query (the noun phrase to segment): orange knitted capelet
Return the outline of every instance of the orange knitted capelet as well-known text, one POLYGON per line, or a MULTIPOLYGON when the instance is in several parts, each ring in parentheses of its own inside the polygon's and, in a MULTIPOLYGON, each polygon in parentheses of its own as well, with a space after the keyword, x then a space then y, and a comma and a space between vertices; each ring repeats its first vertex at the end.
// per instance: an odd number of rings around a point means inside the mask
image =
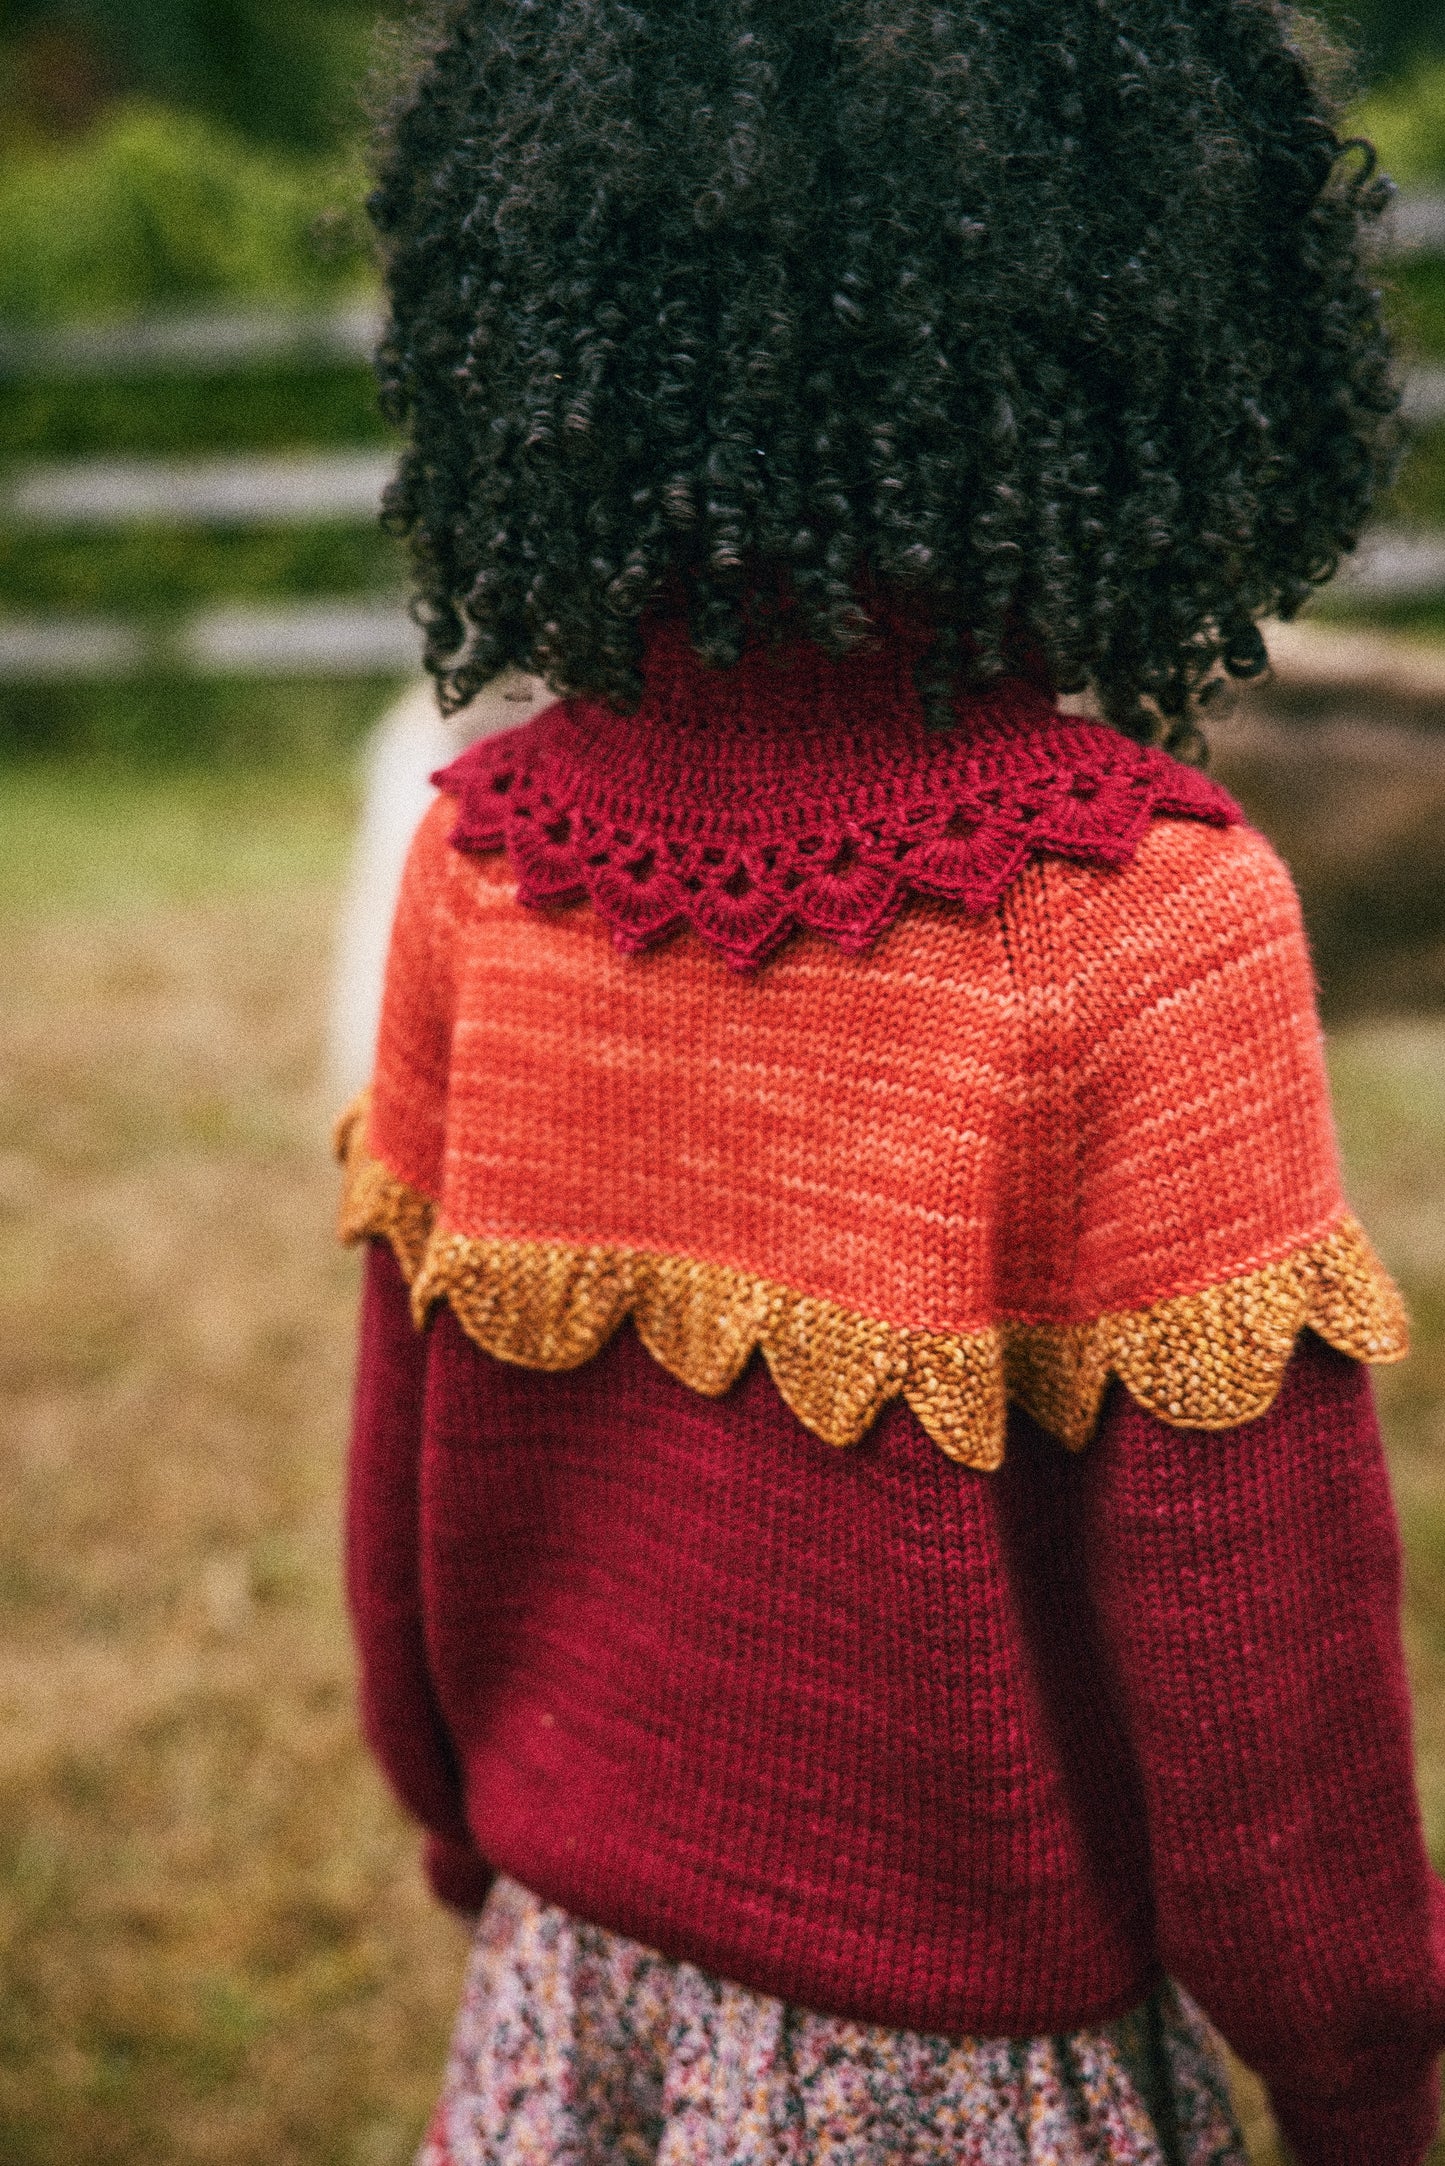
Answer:
POLYGON ((822 1439, 850 1444, 899 1393, 943 1450, 976 1469, 1000 1463, 1010 1398, 1072 1448, 1087 1443, 1111 1375, 1166 1422, 1223 1430, 1267 1409, 1303 1328, 1361 1361, 1400 1359, 1407 1341, 1400 1299, 1341 1195, 1308 953, 1292 883, 1269 846, 1205 778, 1015 684, 963 707, 953 736, 925 731, 905 654, 829 663, 810 651, 710 673, 678 645, 650 658, 647 695, 636 716, 566 702, 456 762, 412 847, 395 925, 374 1086, 340 1123, 345 1238, 387 1237, 409 1279, 418 1323, 443 1299, 475 1342, 500 1359, 555 1371, 585 1363, 629 1317, 652 1356, 695 1391, 722 1395, 759 1348, 786 1403, 822 1439))

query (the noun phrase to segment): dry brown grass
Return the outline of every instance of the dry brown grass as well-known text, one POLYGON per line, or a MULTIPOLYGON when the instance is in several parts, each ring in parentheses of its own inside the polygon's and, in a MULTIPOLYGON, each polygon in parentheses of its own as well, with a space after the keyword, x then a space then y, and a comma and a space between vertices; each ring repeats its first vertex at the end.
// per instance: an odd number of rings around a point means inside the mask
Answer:
MULTIPOLYGON (((64 776, 6 784, 0 812, 0 952, 5 980, 0 1058, 0 1386, 5 1418, 0 1526, 0 2158, 22 2166, 403 2166, 431 2098, 461 1960, 459 1934, 422 1896, 412 1840, 384 1798, 356 1738, 335 1542, 355 1271, 329 1242, 333 1195, 319 1063, 326 942, 351 805, 337 778, 113 787, 64 776)), ((1387 1386, 1392 1452, 1411 1554, 1410 1642, 1418 1692, 1424 1795, 1437 1852, 1445 1840, 1445 1025, 1430 1021, 1355 1029, 1336 1048, 1343 1123, 1359 1204, 1408 1282, 1425 1328, 1420 1358, 1387 1386)), ((1272 2139, 1252 2104, 1261 2159, 1272 2139)))
POLYGON ((0 2149, 8 2166, 204 2161, 210 2166, 388 2166, 406 2158, 429 2099, 459 1967, 459 1936, 421 1895, 410 1838, 381 1795, 354 1735, 349 1653, 337 1585, 336 1526, 355 1271, 328 1239, 333 1196, 317 1070, 328 922, 349 807, 335 783, 306 789, 280 840, 267 839, 275 794, 173 785, 109 805, 74 785, 42 805, 54 832, 8 872, 4 1067, 0 1082, 0 1385, 5 1401, 5 1508, 0 1520, 0 2149))

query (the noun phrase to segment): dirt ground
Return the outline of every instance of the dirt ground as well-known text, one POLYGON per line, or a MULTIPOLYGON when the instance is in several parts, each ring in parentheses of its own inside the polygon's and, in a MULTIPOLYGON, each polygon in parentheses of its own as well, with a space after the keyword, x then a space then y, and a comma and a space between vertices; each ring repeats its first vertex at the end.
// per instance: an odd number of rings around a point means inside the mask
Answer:
MULTIPOLYGON (((405 2166, 433 2092, 462 1955, 459 1933, 423 1897, 412 1838, 386 1801, 357 1741, 337 1565, 337 1518, 355 1269, 330 1243, 333 1190, 320 1059, 328 937, 352 809, 346 777, 331 772, 279 780, 98 785, 77 775, 5 779, 0 804, 0 2158, 24 2166, 405 2166)), ((1421 1350, 1383 1393, 1410 1562, 1408 1633, 1417 1693, 1423 1796, 1436 1853, 1445 1857, 1445 1018, 1349 1024, 1332 1049, 1354 1199, 1413 1296, 1421 1350)), ((1245 2087, 1259 2160, 1273 2157, 1266 2119, 1245 2087)))

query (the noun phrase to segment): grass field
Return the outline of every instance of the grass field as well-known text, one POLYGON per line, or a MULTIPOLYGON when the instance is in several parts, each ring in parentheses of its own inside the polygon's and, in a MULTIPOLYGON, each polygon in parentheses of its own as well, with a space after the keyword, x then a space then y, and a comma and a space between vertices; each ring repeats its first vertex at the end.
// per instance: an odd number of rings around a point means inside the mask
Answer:
MULTIPOLYGON (((405 2166, 433 2091, 462 1955, 459 1933, 423 1897, 412 1838, 384 1798, 356 1738, 336 1539, 355 1268, 330 1242, 333 1195, 321 1053, 328 936, 353 807, 347 775, 327 766, 298 776, 101 782, 77 772, 9 773, 0 783, 0 1382, 4 1511, 0 1513, 0 2157, 20 2166, 405 2166)), ((1423 1795, 1436 1854, 1445 1855, 1445 1018, 1355 1026, 1333 1046, 1343 1132, 1356 1202, 1412 1294, 1421 1333, 1417 1359, 1384 1383, 1393 1464, 1409 1548, 1409 1642, 1417 1692, 1423 1795)), ((1260 2160, 1273 2156, 1266 2122, 1247 2099, 1260 2160)))

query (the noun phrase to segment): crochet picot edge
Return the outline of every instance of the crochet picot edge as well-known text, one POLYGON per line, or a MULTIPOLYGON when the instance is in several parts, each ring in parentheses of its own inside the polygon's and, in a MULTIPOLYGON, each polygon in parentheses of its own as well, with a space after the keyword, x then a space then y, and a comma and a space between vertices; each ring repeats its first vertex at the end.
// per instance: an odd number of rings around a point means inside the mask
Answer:
POLYGON ((338 1229, 343 1242, 386 1238, 408 1282, 418 1328, 444 1299, 472 1341, 498 1359, 544 1371, 572 1370, 597 1355, 629 1315, 646 1348, 678 1381, 708 1397, 724 1394, 760 1347, 781 1397, 804 1426, 832 1446, 857 1443, 889 1401, 900 1394, 934 1442, 955 1461, 983 1472, 1002 1465, 1009 1400, 1075 1452, 1091 1441, 1110 1377, 1117 1375, 1141 1407, 1173 1426, 1211 1430, 1231 1429, 1266 1412, 1277 1394, 1298 1336, 1306 1327, 1346 1356, 1375 1365, 1403 1360, 1409 1348, 1403 1298, 1351 1215, 1281 1260, 1206 1289, 1079 1325, 999 1324, 976 1334, 941 1334, 891 1326, 725 1266, 673 1256, 521 1240, 474 1238, 435 1229, 433 1205, 367 1154, 365 1096, 340 1117, 335 1147, 346 1172, 338 1229))
POLYGON ((621 816, 594 803, 546 734, 552 710, 527 725, 476 744, 431 780, 458 805, 451 845, 468 856, 506 851, 524 908, 588 902, 624 955, 643 953, 685 925, 735 969, 748 972, 772 957, 794 931, 807 929, 853 955, 866 953, 915 894, 958 903, 971 916, 990 911, 1032 858, 1047 854, 1111 870, 1129 863, 1156 817, 1189 818, 1224 827, 1242 819, 1239 809, 1218 783, 1164 754, 1079 718, 1055 716, 1051 734, 1005 738, 960 759, 957 773, 840 807, 819 808, 800 832, 731 833, 729 804, 693 812, 691 833, 677 834, 648 809, 632 804, 621 816))

